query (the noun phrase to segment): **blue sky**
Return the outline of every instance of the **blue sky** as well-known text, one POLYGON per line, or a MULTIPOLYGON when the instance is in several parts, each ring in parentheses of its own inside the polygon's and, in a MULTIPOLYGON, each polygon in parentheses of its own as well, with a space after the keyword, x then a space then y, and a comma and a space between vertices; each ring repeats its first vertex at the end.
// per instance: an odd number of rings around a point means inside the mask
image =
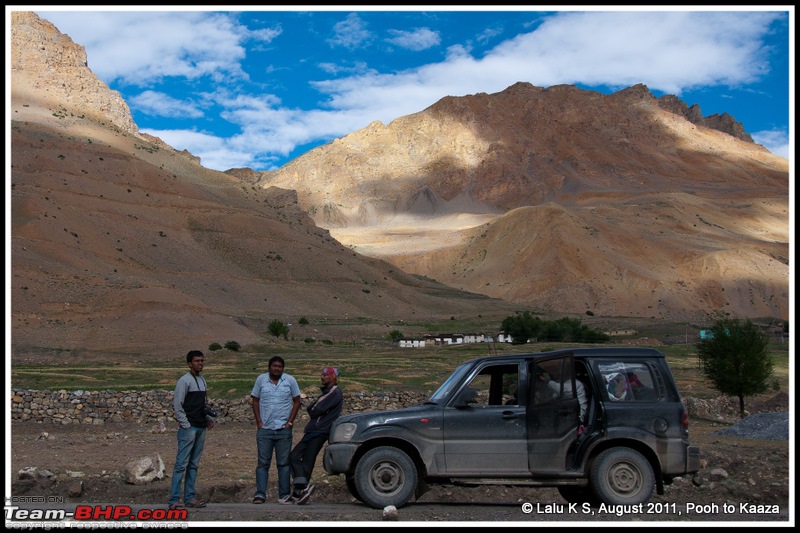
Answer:
POLYGON ((271 171, 314 147, 364 127, 376 119, 384 123, 423 110, 443 97, 498 92, 521 80, 543 87, 568 83, 607 94, 642 82, 656 95, 675 94, 689 105, 698 104, 704 116, 727 112, 744 125, 755 141, 787 159, 793 138, 794 82, 794 7, 704 7, 705 11, 686 11, 692 7, 577 8, 554 7, 547 11, 521 11, 519 7, 434 8, 430 6, 366 8, 362 6, 309 7, 293 6, 243 7, 249 11, 222 11, 220 6, 167 11, 139 10, 135 6, 82 8, 19 6, 38 13, 86 49, 90 70, 125 98, 141 131, 157 136, 178 150, 186 149, 200 158, 204 166, 218 170, 241 167, 271 171))

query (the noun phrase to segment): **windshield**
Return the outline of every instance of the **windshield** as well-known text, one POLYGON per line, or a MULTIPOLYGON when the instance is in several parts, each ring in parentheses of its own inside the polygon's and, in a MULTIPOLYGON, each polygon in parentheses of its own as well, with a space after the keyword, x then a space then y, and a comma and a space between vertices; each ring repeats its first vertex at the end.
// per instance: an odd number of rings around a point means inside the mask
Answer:
POLYGON ((465 363, 456 368, 456 369, 429 399, 428 402, 438 403, 447 398, 453 388, 457 386, 462 380, 463 376, 469 372, 472 367, 472 363, 465 363))

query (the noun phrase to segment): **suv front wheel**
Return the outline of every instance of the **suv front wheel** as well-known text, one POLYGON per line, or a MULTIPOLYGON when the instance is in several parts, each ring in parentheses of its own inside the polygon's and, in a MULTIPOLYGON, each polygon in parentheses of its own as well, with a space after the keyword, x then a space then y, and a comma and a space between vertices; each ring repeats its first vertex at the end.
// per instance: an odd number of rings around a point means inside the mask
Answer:
POLYGON ((365 503, 375 508, 381 509, 390 505, 400 508, 410 501, 413 496, 417 486, 417 472, 414 463, 406 453, 399 449, 387 446, 383 446, 370 450, 359 460, 354 473, 354 481, 357 492, 365 503))
POLYGON ((654 473, 651 465, 643 455, 637 451, 630 448, 619 447, 606 450, 600 453, 594 461, 589 474, 590 485, 597 498, 602 502, 611 505, 634 505, 648 501, 654 490, 654 473))

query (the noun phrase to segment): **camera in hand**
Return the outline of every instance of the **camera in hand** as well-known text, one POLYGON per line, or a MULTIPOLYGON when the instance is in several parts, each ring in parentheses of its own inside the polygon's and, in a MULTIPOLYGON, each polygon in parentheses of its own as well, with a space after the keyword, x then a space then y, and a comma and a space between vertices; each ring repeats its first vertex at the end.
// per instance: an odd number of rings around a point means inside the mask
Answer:
POLYGON ((205 414, 213 418, 217 418, 219 415, 217 411, 209 405, 205 405, 205 414))

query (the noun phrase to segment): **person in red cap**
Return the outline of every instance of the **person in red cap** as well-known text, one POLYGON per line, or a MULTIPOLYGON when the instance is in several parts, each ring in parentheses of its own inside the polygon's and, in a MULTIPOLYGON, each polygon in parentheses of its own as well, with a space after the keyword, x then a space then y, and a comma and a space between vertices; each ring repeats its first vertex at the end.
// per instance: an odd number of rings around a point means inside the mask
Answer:
POLYGON ((338 386, 339 370, 334 367, 327 367, 322 370, 321 379, 321 395, 307 407, 310 419, 305 427, 303 436, 290 453, 290 462, 293 479, 293 490, 292 497, 298 505, 307 504, 315 486, 309 482, 318 454, 329 438, 332 423, 340 415, 343 405, 343 393, 338 386))

